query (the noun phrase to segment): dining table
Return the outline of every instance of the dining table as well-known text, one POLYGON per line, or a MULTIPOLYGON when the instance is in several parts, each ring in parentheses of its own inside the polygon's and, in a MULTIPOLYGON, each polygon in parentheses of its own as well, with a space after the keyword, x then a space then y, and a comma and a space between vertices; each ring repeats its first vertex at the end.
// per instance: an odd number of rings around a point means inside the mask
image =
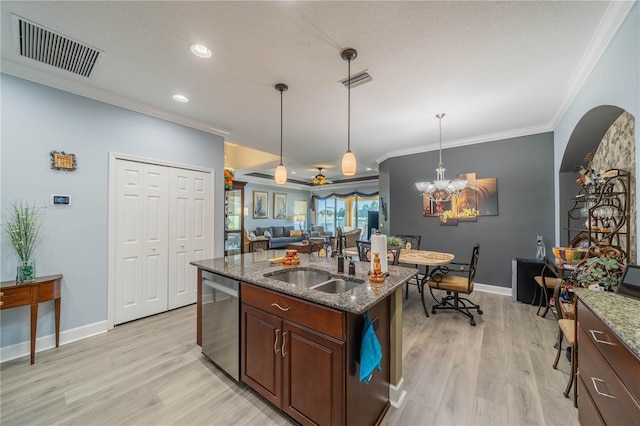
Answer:
POLYGON ((430 277, 429 271, 430 267, 442 266, 451 262, 455 259, 454 255, 450 253, 413 249, 401 249, 399 259, 399 264, 406 264, 423 266, 427 267, 421 280, 419 280, 419 291, 421 296, 421 300, 426 316, 429 317, 429 315, 424 298, 424 287, 427 283, 430 277))

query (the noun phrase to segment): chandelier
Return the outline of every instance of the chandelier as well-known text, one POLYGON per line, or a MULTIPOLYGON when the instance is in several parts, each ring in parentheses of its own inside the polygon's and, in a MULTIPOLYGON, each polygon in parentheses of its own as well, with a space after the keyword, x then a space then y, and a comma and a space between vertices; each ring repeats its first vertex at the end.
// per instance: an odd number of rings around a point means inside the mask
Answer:
POLYGON ((423 194, 427 196, 431 200, 437 202, 442 202, 451 200, 453 197, 459 195, 461 190, 465 188, 467 184, 467 180, 457 179, 449 180, 444 177, 445 170, 442 160, 442 135, 441 120, 445 115, 444 113, 440 113, 435 116, 439 121, 439 159, 438 168, 436 169, 437 175, 436 179, 432 182, 419 182, 415 183, 416 188, 423 194))
POLYGON ((326 178, 322 173, 322 167, 318 167, 319 173, 314 177, 313 182, 314 185, 322 185, 326 184, 326 178))

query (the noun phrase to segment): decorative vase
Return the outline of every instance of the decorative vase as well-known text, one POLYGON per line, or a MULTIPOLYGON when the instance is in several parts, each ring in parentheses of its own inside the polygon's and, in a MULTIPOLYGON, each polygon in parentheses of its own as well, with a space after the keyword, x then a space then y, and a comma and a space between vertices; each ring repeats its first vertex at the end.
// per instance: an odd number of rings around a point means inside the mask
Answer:
POLYGON ((28 260, 24 261, 21 261, 17 268, 16 282, 30 282, 36 280, 36 275, 35 260, 28 260))

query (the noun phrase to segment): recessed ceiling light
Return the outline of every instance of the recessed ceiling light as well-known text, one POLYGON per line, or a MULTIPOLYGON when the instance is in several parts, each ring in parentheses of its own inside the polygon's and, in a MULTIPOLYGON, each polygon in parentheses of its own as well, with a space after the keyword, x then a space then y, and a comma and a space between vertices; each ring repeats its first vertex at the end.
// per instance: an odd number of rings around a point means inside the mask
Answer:
POLYGON ((367 167, 366 170, 366 171, 370 171, 373 169, 371 167, 367 167))
POLYGON ((201 58, 209 58, 212 56, 212 52, 207 46, 200 44, 195 43, 191 43, 189 46, 193 54, 201 58))
POLYGON ((292 172, 290 173, 295 175, 297 172, 295 171, 290 171, 292 172))
POLYGON ((173 99, 179 102, 185 103, 190 101, 189 100, 186 96, 179 94, 175 94, 174 96, 173 94, 173 99))

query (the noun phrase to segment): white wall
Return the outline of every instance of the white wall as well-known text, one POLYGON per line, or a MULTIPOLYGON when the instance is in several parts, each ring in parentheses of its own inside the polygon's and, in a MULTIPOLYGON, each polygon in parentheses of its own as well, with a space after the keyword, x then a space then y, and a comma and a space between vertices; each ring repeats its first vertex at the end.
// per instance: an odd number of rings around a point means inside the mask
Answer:
MULTIPOLYGON (((556 178, 556 206, 560 205, 559 200, 559 183, 558 179, 561 162, 571 134, 579 121, 587 112, 596 107, 603 105, 613 105, 624 109, 635 116, 636 154, 636 164, 640 164, 640 151, 637 147, 637 141, 640 134, 640 8, 637 2, 631 11, 572 103, 554 131, 554 170, 556 178)), ((556 208, 556 242, 560 241, 559 217, 560 211, 556 208)), ((636 198, 636 207, 640 206, 640 201, 636 198)), ((638 176, 636 176, 636 188, 638 188, 638 176)))
MULTIPOLYGON (((43 242, 36 254, 37 275, 63 273, 61 331, 64 339, 65 332, 85 328, 93 324, 106 324, 107 315, 108 165, 110 152, 214 169, 215 200, 214 211, 223 212, 223 138, 162 120, 6 75, 0 73, 1 95, 1 180, 2 222, 6 220, 4 213, 9 202, 20 199, 41 205, 48 204, 51 194, 70 194, 73 200, 69 208, 48 206, 43 212, 43 242), (50 150, 63 151, 77 155, 78 169, 73 172, 53 171, 50 167, 50 150)), ((1 348, 29 341, 29 307, 1 311, 1 348)), ((1 247, 0 280, 14 280, 17 257, 3 234, 1 247)), ((53 303, 40 305, 38 328, 38 336, 53 334, 53 303)), ((215 255, 223 254, 223 217, 221 213, 214 216, 215 255)))

